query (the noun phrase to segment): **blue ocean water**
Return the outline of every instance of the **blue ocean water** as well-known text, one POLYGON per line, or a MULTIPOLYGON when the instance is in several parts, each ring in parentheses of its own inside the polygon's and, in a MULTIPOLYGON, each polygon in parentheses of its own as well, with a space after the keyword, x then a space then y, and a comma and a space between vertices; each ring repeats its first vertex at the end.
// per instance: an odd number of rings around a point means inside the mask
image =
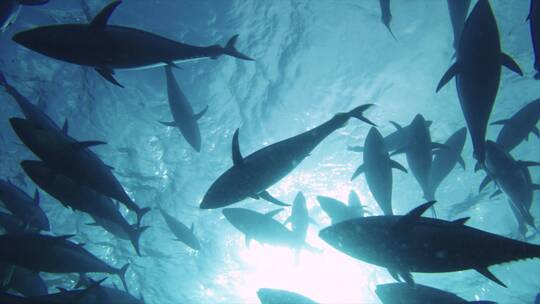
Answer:
MULTIPOLYGON (((52 1, 44 7, 23 8, 17 22, 0 36, 0 69, 13 85, 59 124, 68 118, 70 134, 79 140, 106 140, 107 145, 91 148, 110 166, 131 197, 141 206, 160 207, 188 225, 192 223, 204 249, 198 253, 175 241, 158 211, 151 211, 142 221, 151 227, 141 238, 142 257, 136 256, 129 242, 116 239, 102 229, 85 225, 92 220, 87 215, 64 208, 47 194, 42 196, 42 206, 50 220, 53 235, 76 234, 74 240, 88 244, 84 247, 114 266, 130 263, 127 279, 132 295, 143 295, 146 303, 258 303, 256 291, 263 287, 284 289, 300 293, 322 303, 379 303, 374 291, 376 285, 394 281, 385 269, 358 261, 325 244, 316 234, 331 223, 315 199, 318 194, 346 201, 350 190, 355 190, 370 213, 382 214, 362 176, 351 183, 350 176, 362 161, 362 155, 348 150, 348 146, 362 145, 370 127, 354 119, 329 137, 294 171, 269 190, 282 201, 291 203, 299 190, 305 194, 310 215, 320 223, 310 227, 307 242, 322 251, 303 251, 296 262, 294 250, 252 242, 247 248, 242 234, 228 223, 220 211, 198 209, 206 190, 218 176, 231 166, 231 143, 234 130, 240 127, 240 146, 244 155, 319 125, 336 114, 364 103, 376 103, 365 115, 377 124, 383 136, 395 131, 389 120, 407 125, 418 112, 433 122, 430 129, 433 140, 440 143, 465 124, 453 81, 436 95, 436 85, 453 60, 453 37, 446 1, 410 0, 392 2, 394 40, 381 22, 378 0, 324 0, 319 1, 125 0, 113 15, 109 23, 134 27, 193 45, 225 44, 232 35, 239 34, 237 48, 256 59, 253 63, 226 56, 182 64, 175 77, 197 113, 208 104, 209 110, 199 122, 202 138, 201 153, 194 152, 177 130, 157 123, 171 118, 169 109, 163 68, 129 71, 117 70, 116 77, 126 88, 118 88, 105 81, 93 70, 47 58, 11 42, 12 34, 35 26, 58 23, 87 22, 79 1, 52 1)), ((492 0, 491 4, 499 26, 502 49, 516 60, 524 71, 524 78, 504 69, 491 121, 507 118, 540 94, 538 82, 534 79, 533 54, 527 18, 529 1, 492 0)), ((473 271, 438 274, 415 274, 416 282, 447 290, 470 300, 487 299, 505 303, 532 303, 540 285, 540 263, 532 259, 491 267, 492 271, 509 286, 504 289, 473 271)), ((23 174, 19 162, 36 157, 19 142, 7 119, 21 114, 17 106, 3 90, 0 94, 0 174, 32 194, 36 186, 23 174)), ((464 172, 458 165, 437 191, 439 217, 448 218, 451 207, 476 191, 485 174, 475 171, 469 136, 463 152, 467 168, 464 172)), ((483 201, 460 216, 471 216, 467 225, 501 235, 518 238, 515 220, 504 195, 483 201)), ((402 215, 426 200, 411 174, 394 173, 394 212, 402 215)), ((538 139, 534 136, 513 151, 515 159, 539 161, 538 139)), ((74 275, 43 275, 51 291, 57 286, 71 287, 78 278, 74 275)), ((262 200, 248 199, 236 205, 266 212, 276 207, 262 200)), ((109 1, 87 1, 94 15, 109 1)), ((495 139, 501 126, 489 126, 487 138, 495 139)), ((289 209, 275 217, 283 222, 290 214, 289 209)), ((538 168, 531 168, 534 182, 538 180, 538 168)), ((533 202, 532 215, 540 216, 538 207, 533 202)), ((124 207, 123 212, 133 223, 134 217, 124 207)), ((406 166, 404 155, 395 158, 406 166)), ((112 276, 109 283, 121 284, 112 276)))

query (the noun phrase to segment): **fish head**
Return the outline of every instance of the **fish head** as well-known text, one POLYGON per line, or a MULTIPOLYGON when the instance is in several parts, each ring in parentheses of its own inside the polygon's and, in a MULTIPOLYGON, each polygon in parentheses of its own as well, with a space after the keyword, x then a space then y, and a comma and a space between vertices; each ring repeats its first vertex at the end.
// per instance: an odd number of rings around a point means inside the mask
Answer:
POLYGON ((393 240, 394 232, 386 219, 391 217, 381 216, 358 218, 337 223, 320 231, 319 236, 327 243, 338 250, 350 256, 363 261, 384 267, 389 265, 392 261, 392 247, 396 245, 393 240))
POLYGON ((224 207, 233 204, 249 197, 252 193, 250 190, 251 181, 249 175, 244 174, 241 168, 237 166, 233 166, 217 179, 210 187, 204 196, 200 206, 201 209, 214 209, 224 207))
POLYGON ((239 208, 226 208, 222 210, 222 213, 229 222, 236 228, 241 231, 248 229, 250 219, 253 217, 249 216, 254 212, 247 209, 239 208))
POLYGON ((73 57, 78 55, 76 50, 74 49, 74 45, 81 46, 88 45, 89 50, 91 41, 85 41, 83 37, 87 37, 86 33, 78 30, 80 28, 87 29, 86 25, 56 25, 54 26, 44 26, 16 33, 11 39, 18 44, 38 53, 54 58, 70 62, 73 57))
POLYGON ((44 162, 38 161, 25 160, 20 163, 22 168, 29 177, 34 181, 47 182, 52 178, 52 170, 47 167, 44 162))
POLYGON ((48 132, 48 130, 41 125, 37 124, 32 121, 27 119, 17 118, 12 118, 9 120, 13 129, 17 135, 22 141, 26 145, 30 148, 38 145, 41 146, 45 145, 50 146, 52 142, 53 136, 52 132, 48 132))

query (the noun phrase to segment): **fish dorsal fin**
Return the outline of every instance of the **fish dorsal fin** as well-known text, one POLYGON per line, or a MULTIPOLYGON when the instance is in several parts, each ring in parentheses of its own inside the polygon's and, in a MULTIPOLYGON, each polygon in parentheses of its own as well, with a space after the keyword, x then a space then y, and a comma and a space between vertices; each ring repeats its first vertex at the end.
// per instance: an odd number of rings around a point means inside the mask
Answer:
POLYGON ((279 213, 285 209, 283 208, 279 208, 274 210, 273 210, 266 213, 264 215, 268 217, 272 218, 279 213))
POLYGON ((68 120, 67 117, 64 121, 62 128, 62 132, 64 135, 68 135, 68 120))
POLYGON ((396 223, 396 227, 399 227, 398 231, 403 231, 403 229, 407 229, 410 225, 416 221, 421 217, 423 213, 434 205, 436 201, 431 201, 426 203, 425 203, 415 208, 405 215, 401 217, 401 219, 396 223))
POLYGON ((460 218, 453 221, 451 222, 456 224, 459 225, 463 225, 471 218, 469 217, 463 217, 465 218, 460 218))
POLYGON ((403 128, 400 124, 394 121, 389 121, 395 128, 397 131, 401 131, 403 128))
POLYGON ((194 233, 194 223, 192 223, 190 227, 191 234, 192 233, 194 233))
POLYGON ((116 0, 118 1, 114 1, 101 10, 94 18, 91 22, 91 26, 95 27, 104 28, 107 24, 110 17, 118 5, 120 5, 122 1, 120 0, 116 0))
POLYGON ((243 163, 243 158, 240 151, 239 142, 238 135, 239 137, 239 129, 236 129, 236 130, 233 136, 232 147, 232 156, 234 165, 239 165, 243 163))
POLYGON ((33 202, 35 206, 39 206, 40 198, 39 192, 36 188, 33 200, 33 202))
POLYGON ((99 141, 84 141, 80 142, 76 142, 71 144, 72 147, 76 150, 83 150, 90 147, 98 145, 105 145, 106 143, 107 142, 99 141))
POLYGON ((208 109, 208 104, 202 111, 194 115, 194 119, 197 120, 198 120, 206 113, 208 109))

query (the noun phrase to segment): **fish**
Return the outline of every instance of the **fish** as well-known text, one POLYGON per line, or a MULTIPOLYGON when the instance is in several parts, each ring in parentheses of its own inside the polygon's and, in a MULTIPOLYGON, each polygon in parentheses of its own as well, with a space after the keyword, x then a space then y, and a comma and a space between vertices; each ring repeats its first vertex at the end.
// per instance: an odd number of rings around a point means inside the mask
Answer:
MULTIPOLYGON (((396 131, 384 137, 384 142, 386 147, 389 152, 392 152, 396 150, 401 150, 409 144, 410 130, 410 125, 402 126, 399 123, 392 121, 389 122, 395 127, 396 131)), ((349 146, 348 150, 356 152, 363 152, 365 147, 361 146, 349 146)), ((428 120, 427 119, 426 124, 428 128, 432 125, 432 121, 428 120)))
POLYGON ((299 243, 304 243, 306 239, 309 225, 310 224, 318 225, 315 220, 309 216, 309 212, 306 205, 306 198, 300 190, 297 194, 294 200, 291 214, 284 223, 286 226, 290 221, 291 225, 292 231, 297 237, 299 243))
POLYGON ((381 20, 382 22, 386 27, 394 39, 396 39, 395 35, 394 34, 391 29, 390 25, 392 18, 391 10, 390 5, 390 0, 379 0, 380 7, 381 11, 381 20))
POLYGON ((131 200, 120 183, 112 173, 111 167, 107 166, 96 154, 90 153, 87 148, 106 143, 99 141, 89 141, 79 142, 68 136, 63 132, 59 132, 52 129, 43 128, 31 121, 19 118, 10 118, 10 124, 15 132, 24 144, 50 168, 53 172, 64 175, 79 184, 87 186, 97 192, 112 198, 122 203, 129 209, 133 211, 137 214, 137 223, 139 224, 142 218, 151 208, 141 208, 131 200))
POLYGON ((365 212, 363 207, 360 202, 356 193, 354 190, 350 190, 349 196, 348 205, 340 201, 330 197, 324 196, 318 196, 316 197, 321 207, 326 214, 330 217, 332 224, 358 217, 363 217, 365 212))
POLYGON ((180 88, 174 77, 171 66, 165 66, 167 83, 168 99, 170 108, 174 121, 170 122, 161 122, 163 125, 171 127, 177 127, 180 131, 188 143, 192 146, 195 151, 200 152, 201 146, 201 135, 197 121, 205 114, 208 109, 207 105, 201 112, 194 114, 192 107, 180 88))
POLYGON ((436 192, 443 180, 447 177, 458 163, 465 171, 466 167, 465 161, 461 155, 466 140, 467 132, 467 128, 461 128, 450 136, 443 145, 445 147, 435 151, 428 180, 426 199, 434 201, 436 192))
POLYGON ((454 40, 453 44, 454 48, 457 52, 459 48, 459 43, 461 36, 462 31, 466 20, 470 5, 471 1, 469 0, 461 0, 457 1, 453 0, 447 0, 447 4, 453 30, 454 40))
POLYGON ((424 194, 424 198, 430 200, 429 194, 430 196, 429 180, 432 168, 433 149, 447 149, 447 147, 441 144, 432 141, 429 129, 428 129, 424 118, 421 114, 417 114, 410 126, 410 132, 409 145, 399 150, 394 151, 391 155, 395 155, 404 152, 406 153, 406 157, 410 170, 420 186, 424 194))
POLYGON ((75 273, 98 272, 118 275, 124 286, 127 291, 127 285, 125 279, 125 274, 129 266, 129 263, 120 268, 115 268, 107 264, 83 248, 83 244, 77 244, 69 240, 73 235, 52 236, 35 234, 22 234, 18 235, 0 235, 0 261, 23 267, 35 272, 64 273, 75 273))
POLYGON ((493 125, 503 125, 497 137, 496 143, 504 149, 510 152, 525 140, 528 140, 530 134, 533 133, 536 137, 540 138, 540 132, 536 125, 540 119, 540 99, 536 99, 525 106, 518 111, 511 117, 508 119, 499 120, 490 124, 493 125))
POLYGON ((4 263, 0 263, 0 273, 3 273, 6 268, 12 268, 10 277, 7 283, 4 287, 5 290, 12 290, 17 292, 25 296, 33 296, 44 295, 48 294, 47 286, 43 280, 38 273, 29 270, 21 267, 19 267, 4 263))
POLYGON ((257 295, 262 304, 316 304, 318 303, 300 294, 285 290, 265 288, 261 288, 257 291, 257 295))
POLYGON ((474 7, 466 21, 460 39, 456 62, 445 72, 437 87, 436 93, 453 78, 456 77, 456 86, 460 103, 473 144, 473 155, 479 166, 483 165, 485 158, 485 149, 484 145, 487 127, 499 87, 501 72, 501 65, 506 67, 519 75, 523 74, 518 64, 508 55, 501 51, 499 33, 496 20, 488 0, 479 0, 474 7))
POLYGON ((33 6, 47 4, 50 0, 2 0, 0 3, 0 32, 5 32, 10 25, 14 23, 19 13, 22 6, 33 6))
POLYGON ((540 79, 540 5, 539 1, 535 0, 530 0, 530 10, 527 19, 529 22, 531 39, 534 52, 534 68, 536 72, 534 76, 535 79, 540 79))
POLYGON ((282 246, 297 249, 303 246, 305 243, 298 243, 298 239, 292 231, 288 229, 282 224, 272 217, 284 210, 281 208, 273 210, 264 214, 249 209, 241 208, 225 208, 221 211, 225 217, 234 227, 245 235, 245 240, 246 246, 248 248, 252 239, 262 244, 267 244, 275 246, 282 246))
MULTIPOLYGON (((480 191, 491 182, 495 182, 499 189, 491 197, 504 192, 510 200, 517 213, 521 218, 518 218, 518 223, 521 219, 530 226, 538 231, 533 217, 530 211, 533 199, 533 190, 540 190, 540 185, 534 184, 531 177, 528 167, 533 166, 540 166, 540 162, 522 161, 516 161, 512 156, 493 141, 486 141, 486 157, 485 168, 486 176, 479 187, 480 191)), ((527 231, 520 231, 523 233, 527 231)))
MULTIPOLYGON (((35 124, 41 126, 42 128, 55 130, 60 131, 61 129, 55 122, 38 107, 35 105, 23 95, 13 86, 8 83, 6 78, 0 70, 0 86, 4 88, 6 92, 15 100, 21 111, 24 114, 25 118, 31 121, 35 124)), ((67 129, 67 123, 62 127, 67 129)))
POLYGON ((393 180, 392 173, 392 169, 397 169, 407 173, 407 170, 399 163, 391 159, 385 145, 383 137, 376 128, 372 127, 369 132, 366 138, 363 155, 364 159, 364 163, 356 169, 351 178, 351 181, 364 172, 366 180, 371 192, 379 206, 385 215, 393 215, 392 204, 392 184, 393 180))
POLYGON ((235 47, 238 35, 232 36, 224 47, 217 44, 205 47, 195 46, 174 41, 148 32, 133 28, 108 24, 109 18, 122 1, 113 1, 99 12, 89 24, 67 24, 43 26, 20 32, 14 35, 12 39, 18 44, 43 55, 59 60, 70 63, 94 68, 102 77, 116 86, 123 87, 114 77, 115 69, 139 69, 167 65, 174 66, 180 62, 205 58, 216 58, 226 55, 253 62, 253 59, 239 52, 235 47))
POLYGON ((96 222, 90 225, 99 225, 105 228, 115 236, 121 236, 121 238, 130 240, 137 254, 140 256, 139 240, 141 235, 149 226, 138 227, 129 224, 122 215, 115 204, 110 198, 98 193, 91 189, 83 185, 77 183, 64 175, 56 173, 43 162, 26 160, 21 162, 21 166, 30 179, 46 192, 56 199, 65 207, 84 212, 92 216, 96 222))
POLYGON ((332 119, 310 130, 300 134, 267 146, 245 157, 241 154, 238 140, 239 130, 234 131, 232 150, 233 166, 216 179, 206 192, 200 205, 200 209, 215 209, 231 205, 250 197, 255 199, 262 198, 277 205, 284 206, 289 206, 271 196, 267 189, 278 182, 296 168, 325 138, 338 129, 344 126, 350 118, 355 118, 373 125, 373 123, 363 116, 363 112, 370 108, 373 104, 366 104, 355 108, 349 112, 336 114, 332 119))
POLYGON ((477 229, 464 225, 469 218, 462 218, 452 221, 422 217, 423 212, 432 207, 435 202, 427 202, 417 207, 404 216, 374 216, 355 219, 339 223, 323 229, 319 232, 319 236, 330 245, 340 251, 356 259, 388 269, 393 278, 397 280, 402 279, 411 286, 415 285, 411 272, 430 273, 441 273, 468 270, 475 270, 497 284, 506 287, 488 268, 493 265, 531 258, 540 258, 540 246, 511 239, 477 229))
POLYGON ((413 287, 403 283, 390 283, 388 284, 381 284, 376 286, 375 292, 383 304, 426 304, 430 303, 445 304, 496 304, 496 302, 488 301, 468 301, 460 297, 453 293, 435 288, 419 284, 417 284, 413 287))
POLYGON ((166 212, 163 208, 159 207, 159 210, 167 225, 169 229, 176 237, 175 241, 179 241, 196 251, 201 251, 201 246, 200 242, 194 233, 194 226, 193 222, 189 228, 178 220, 166 212))
POLYGON ((40 200, 39 191, 36 190, 33 198, 8 180, 0 180, 0 202, 2 202, 5 208, 22 221, 24 226, 27 226, 37 230, 50 231, 50 226, 49 221, 44 211, 39 207, 40 200))
POLYGON ((462 201, 458 203, 453 204, 450 208, 448 212, 450 218, 456 217, 459 214, 469 210, 484 200, 488 193, 484 191, 477 194, 476 194, 472 192, 468 194, 466 198, 462 201))

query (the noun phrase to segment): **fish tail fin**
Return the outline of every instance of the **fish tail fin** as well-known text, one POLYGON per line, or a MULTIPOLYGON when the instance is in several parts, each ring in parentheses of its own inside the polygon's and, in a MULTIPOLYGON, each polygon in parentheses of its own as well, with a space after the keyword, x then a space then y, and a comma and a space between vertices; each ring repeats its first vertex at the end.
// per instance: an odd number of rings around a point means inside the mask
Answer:
POLYGON ((238 51, 235 46, 238 36, 238 34, 230 38, 226 45, 223 49, 223 53, 228 55, 234 57, 244 60, 250 61, 254 61, 254 59, 238 51))
POLYGON ((128 263, 127 262, 124 266, 117 271, 117 274, 122 282, 123 285, 126 292, 129 292, 128 289, 125 276, 128 268, 130 264, 128 263))
POLYGON ((365 104, 360 106, 359 106, 348 112, 347 114, 349 117, 353 117, 362 121, 373 126, 377 126, 363 115, 363 112, 375 105, 373 104, 365 104))
POLYGON ((146 208, 141 208, 137 210, 136 215, 137 213, 137 226, 140 226, 140 224, 144 215, 150 211, 152 209, 149 207, 144 207, 146 208))
POLYGON ((131 242, 138 256, 141 256, 140 251, 139 241, 142 234, 142 233, 146 231, 151 226, 147 226, 137 227, 135 224, 129 235, 130 239, 131 242))

